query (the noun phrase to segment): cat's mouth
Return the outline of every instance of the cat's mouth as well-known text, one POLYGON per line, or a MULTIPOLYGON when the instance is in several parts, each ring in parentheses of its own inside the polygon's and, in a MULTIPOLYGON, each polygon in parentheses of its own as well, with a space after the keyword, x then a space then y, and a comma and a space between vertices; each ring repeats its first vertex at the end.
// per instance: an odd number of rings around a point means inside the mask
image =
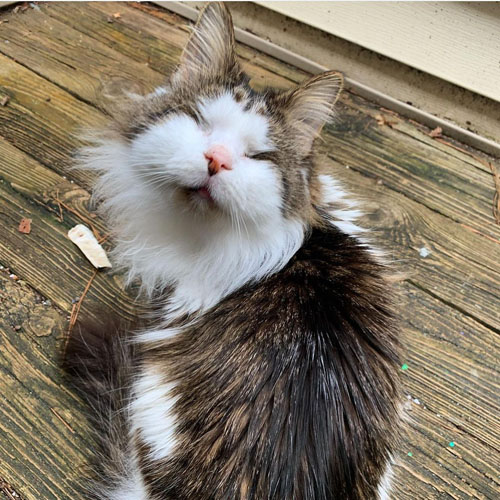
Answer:
POLYGON ((214 200, 211 194, 210 189, 208 184, 207 184, 200 187, 192 188, 187 188, 188 193, 197 198, 209 202, 213 203, 215 201, 214 200))

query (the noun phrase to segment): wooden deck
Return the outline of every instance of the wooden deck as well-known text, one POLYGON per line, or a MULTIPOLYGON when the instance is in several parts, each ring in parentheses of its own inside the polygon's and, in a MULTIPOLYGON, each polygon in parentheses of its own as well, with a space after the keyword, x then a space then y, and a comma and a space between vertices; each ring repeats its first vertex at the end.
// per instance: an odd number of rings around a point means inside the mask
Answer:
MULTIPOLYGON (((66 170, 79 143, 74 134, 82 127, 104 122, 101 93, 116 86, 145 91, 160 83, 176 60, 187 37, 187 21, 155 7, 135 4, 60 3, 0 11, 0 260, 0 480, 0 488, 6 499, 83 499, 79 484, 87 470, 93 442, 82 402, 66 385, 58 365, 69 315, 95 271, 66 236, 68 229, 82 220, 92 223, 103 236, 107 232, 102 222, 88 211, 90 175, 66 170), (17 230, 22 217, 32 218, 32 232, 24 235, 17 230)), ((500 440, 498 370, 500 227, 491 215, 495 190, 489 158, 462 145, 429 137, 429 130, 380 108, 356 95, 343 92, 337 122, 324 131, 324 144, 330 166, 372 213, 365 220, 378 230, 406 279, 402 284, 401 314, 407 352, 401 374, 404 381, 411 424, 401 448, 395 481, 395 499, 499 499, 500 440)), ((123 290, 121 277, 100 271, 93 279, 81 309, 90 312, 101 306, 112 308, 124 316, 134 315, 134 302, 123 290)), ((304 73, 242 45, 238 50, 256 87, 265 84, 286 87, 304 78, 304 73)))

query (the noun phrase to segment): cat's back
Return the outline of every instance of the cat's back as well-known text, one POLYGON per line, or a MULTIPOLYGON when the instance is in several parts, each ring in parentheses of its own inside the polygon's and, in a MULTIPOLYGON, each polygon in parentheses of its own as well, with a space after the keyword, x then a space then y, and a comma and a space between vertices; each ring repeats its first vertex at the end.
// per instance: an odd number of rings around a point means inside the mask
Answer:
POLYGON ((184 480, 172 494, 177 498, 202 498, 204 491, 213 491, 213 498, 295 498, 299 499, 368 498, 376 494, 378 481, 388 457, 396 411, 397 385, 391 371, 397 351, 382 266, 375 261, 364 246, 334 228, 314 229, 302 247, 283 270, 257 284, 241 289, 198 320, 194 326, 170 345, 161 357, 169 360, 170 375, 176 384, 178 414, 182 417, 183 442, 196 443, 196 448, 180 447, 168 461, 169 473, 159 488, 169 488, 171 475, 180 474, 186 463, 197 475, 184 480))

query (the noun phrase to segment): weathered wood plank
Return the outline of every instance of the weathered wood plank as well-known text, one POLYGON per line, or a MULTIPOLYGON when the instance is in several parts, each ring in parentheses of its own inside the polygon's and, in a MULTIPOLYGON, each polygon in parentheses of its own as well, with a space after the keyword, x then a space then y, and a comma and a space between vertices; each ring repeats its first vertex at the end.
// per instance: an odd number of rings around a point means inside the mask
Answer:
MULTIPOLYGON (((6 106, 0 106, 0 135, 7 141, 57 172, 64 175, 69 165, 71 156, 82 143, 75 135, 84 128, 105 123, 104 115, 42 78, 7 57, 0 55, 0 91, 11 98, 6 106)), ((71 172, 72 177, 86 183, 90 183, 90 177, 87 173, 71 172)), ((10 162, 4 160, 3 164, 10 162)))
POLYGON ((31 194, 55 188, 60 184, 66 182, 66 179, 52 170, 43 166, 35 160, 28 156, 0 136, 0 175, 3 180, 9 182, 16 189, 27 194, 31 194))
MULTIPOLYGON (((497 476, 500 448, 500 425, 498 421, 499 403, 497 394, 499 378, 497 369, 498 357, 495 352, 499 337, 477 322, 415 288, 408 283, 403 286, 400 309, 404 324, 403 337, 408 350, 406 361, 409 368, 401 373, 409 399, 407 404, 410 426, 400 453, 401 461, 415 473, 428 479, 434 489, 443 491, 458 498, 494 498, 499 485, 497 476), (450 442, 456 444, 452 449, 450 442)), ((428 498, 420 488, 424 486, 419 482, 419 494, 409 490, 406 476, 400 471, 397 481, 400 494, 395 498, 428 498)))
POLYGON ((68 230, 76 224, 83 223, 97 230, 102 238, 108 233, 103 221, 93 212, 89 211, 90 200, 91 196, 87 191, 74 182, 39 163, 0 137, 0 183, 7 182, 16 191, 43 207, 54 215, 56 221, 63 224, 68 230))
MULTIPOLYGON (((188 22, 176 15, 149 5, 131 4, 103 2, 93 4, 69 3, 62 4, 46 4, 42 7, 46 14, 65 23, 75 29, 112 47, 119 52, 138 62, 147 61, 149 67, 165 75, 169 74, 175 66, 189 35, 188 22), (116 13, 120 14, 119 19, 112 16, 116 13), (84 22, 79 21, 86 18, 84 22)), ((284 88, 290 87, 289 75, 306 75, 282 63, 279 71, 269 71, 265 75, 260 69, 260 65, 266 66, 266 62, 271 59, 246 46, 240 44, 237 49, 239 55, 243 60, 244 67, 251 77, 254 87, 273 86, 284 88)))
MULTIPOLYGON (((66 311, 71 311, 73 301, 80 296, 93 273, 93 268, 76 246, 67 237, 67 231, 77 220, 67 217, 64 223, 57 222, 55 214, 50 214, 18 195, 4 184, 0 189, 0 224, 3 228, 0 243, 0 262, 9 267, 20 277, 25 279, 41 293, 52 300, 57 306, 66 311), (21 217, 33 218, 31 234, 27 235, 19 233, 17 229, 21 217)), ((108 308, 116 311, 126 318, 133 318, 136 310, 130 298, 123 290, 123 280, 121 276, 108 271, 99 271, 81 309, 96 313, 96 308, 108 308)))
POLYGON ((78 484, 85 467, 93 445, 82 402, 69 391, 57 363, 61 332, 67 316, 53 307, 27 285, 9 278, 5 270, 0 272, 0 368, 2 384, 0 399, 0 457, 0 476, 12 485, 17 493, 30 500, 82 498, 82 492, 78 484))
POLYGON ((31 68, 38 74, 55 83, 62 88, 77 94, 84 100, 97 104, 102 103, 102 95, 117 87, 121 87, 133 83, 134 87, 125 87, 129 90, 145 91, 161 83, 163 76, 149 68, 146 61, 139 63, 124 57, 118 52, 98 41, 88 37, 53 18, 48 17, 42 10, 29 9, 21 13, 10 15, 11 22, 1 25, 2 37, 10 42, 2 44, 1 52, 31 68))
POLYGON ((45 14, 100 42, 133 60, 140 63, 146 63, 153 70, 164 75, 168 74, 176 64, 185 44, 186 34, 179 26, 179 18, 165 11, 166 19, 159 19, 129 5, 123 3, 117 4, 113 2, 101 2, 93 4, 77 2, 67 2, 63 4, 44 4, 40 7, 45 14), (120 15, 119 19, 113 16, 120 15), (165 22, 167 18, 171 23, 165 22))
MULTIPOLYGON (((500 242, 500 226, 495 224, 492 213, 493 199, 495 190, 491 173, 476 167, 428 144, 420 142, 386 125, 380 126, 370 114, 369 109, 361 98, 347 94, 339 106, 343 108, 334 124, 328 126, 324 135, 326 142, 325 146, 332 158, 368 176, 381 180, 389 187, 460 223, 466 224, 500 242), (346 106, 346 101, 351 101, 352 105, 346 106), (367 113, 360 113, 360 108, 367 113)), ((401 120, 389 115, 388 120, 401 120)))

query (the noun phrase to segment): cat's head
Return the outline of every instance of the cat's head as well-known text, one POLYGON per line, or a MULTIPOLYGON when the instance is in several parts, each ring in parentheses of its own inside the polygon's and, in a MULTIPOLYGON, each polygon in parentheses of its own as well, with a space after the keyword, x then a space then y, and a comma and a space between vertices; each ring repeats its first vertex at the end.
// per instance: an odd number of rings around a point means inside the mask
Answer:
POLYGON ((271 90, 256 92, 249 85, 249 79, 242 70, 236 55, 234 31, 230 14, 223 3, 210 3, 203 10, 184 51, 179 65, 167 85, 137 102, 131 109, 121 131, 129 145, 129 162, 135 170, 137 181, 169 196, 186 211, 191 211, 195 216, 227 217, 247 225, 285 218, 301 218, 308 212, 311 204, 310 190, 313 177, 311 155, 315 138, 332 113, 332 108, 342 87, 342 76, 336 72, 328 72, 312 78, 291 90, 278 92, 271 90))

